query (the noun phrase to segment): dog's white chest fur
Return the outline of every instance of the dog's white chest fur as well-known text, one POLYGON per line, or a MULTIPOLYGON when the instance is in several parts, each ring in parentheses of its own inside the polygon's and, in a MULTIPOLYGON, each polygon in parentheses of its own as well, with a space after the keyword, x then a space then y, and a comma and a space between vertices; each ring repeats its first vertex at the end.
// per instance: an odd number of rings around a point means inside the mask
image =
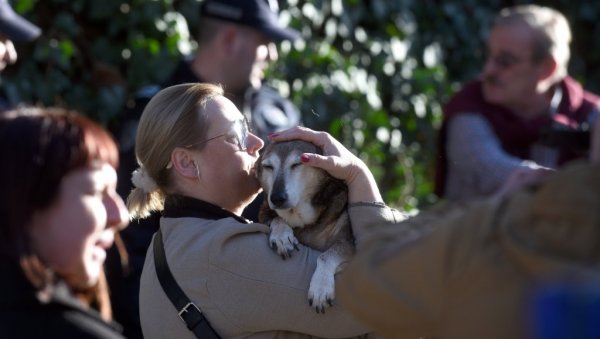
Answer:
POLYGON ((277 210, 277 214, 289 224, 293 228, 301 228, 307 225, 313 224, 318 218, 318 214, 314 207, 308 202, 302 201, 295 207, 281 210, 277 210))

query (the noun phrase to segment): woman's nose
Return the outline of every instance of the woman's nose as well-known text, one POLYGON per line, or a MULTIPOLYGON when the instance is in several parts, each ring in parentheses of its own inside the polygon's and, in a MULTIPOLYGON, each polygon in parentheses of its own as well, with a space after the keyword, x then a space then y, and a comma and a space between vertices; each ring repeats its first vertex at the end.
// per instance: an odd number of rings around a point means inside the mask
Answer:
POLYGON ((257 153, 260 149, 262 149, 264 145, 264 141, 256 135, 252 133, 249 132, 247 138, 247 149, 248 153, 253 154, 257 153))
POLYGON ((129 222, 129 213, 121 197, 115 192, 109 193, 105 200, 105 205, 107 213, 107 227, 114 227, 120 230, 125 228, 129 222))

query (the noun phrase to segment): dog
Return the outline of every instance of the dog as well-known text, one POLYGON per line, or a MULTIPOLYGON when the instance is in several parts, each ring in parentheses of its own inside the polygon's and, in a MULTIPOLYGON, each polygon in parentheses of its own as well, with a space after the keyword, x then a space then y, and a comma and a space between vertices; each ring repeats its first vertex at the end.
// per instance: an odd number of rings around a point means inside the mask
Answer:
POLYGON ((316 269, 312 276, 308 291, 308 299, 310 306, 314 307, 317 313, 324 313, 327 306, 332 306, 335 293, 335 274, 341 270, 354 254, 354 241, 347 211, 348 189, 344 182, 331 176, 324 170, 302 164, 300 158, 303 153, 323 154, 320 148, 309 142, 297 140, 270 143, 261 154, 257 163, 257 177, 263 189, 264 200, 259 212, 259 221, 270 226, 269 244, 284 260, 291 257, 293 250, 298 250, 298 243, 324 252, 318 258, 316 269))

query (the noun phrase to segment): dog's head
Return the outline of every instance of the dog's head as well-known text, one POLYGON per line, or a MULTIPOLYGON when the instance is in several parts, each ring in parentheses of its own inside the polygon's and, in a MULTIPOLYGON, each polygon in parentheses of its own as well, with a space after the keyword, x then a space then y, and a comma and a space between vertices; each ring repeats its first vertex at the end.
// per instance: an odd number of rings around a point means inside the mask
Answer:
POLYGON ((263 188, 266 200, 270 208, 280 214, 283 210, 298 209, 303 204, 310 204, 314 195, 329 176, 325 171, 309 166, 305 166, 301 163, 300 156, 304 153, 313 153, 322 154, 321 149, 309 142, 299 140, 287 141, 270 143, 264 150, 257 163, 257 176, 263 188))

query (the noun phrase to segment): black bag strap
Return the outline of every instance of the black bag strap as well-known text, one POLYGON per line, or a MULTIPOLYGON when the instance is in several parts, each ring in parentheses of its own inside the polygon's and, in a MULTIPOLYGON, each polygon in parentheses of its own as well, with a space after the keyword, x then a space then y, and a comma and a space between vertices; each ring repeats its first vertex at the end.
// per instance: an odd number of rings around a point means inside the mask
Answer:
POLYGON ((161 230, 159 227, 154 240, 154 256, 156 272, 160 283, 164 291, 175 307, 181 320, 184 322, 190 331, 194 332, 197 338, 220 339, 218 335, 210 325, 198 307, 187 297, 174 278, 167 264, 161 230))

